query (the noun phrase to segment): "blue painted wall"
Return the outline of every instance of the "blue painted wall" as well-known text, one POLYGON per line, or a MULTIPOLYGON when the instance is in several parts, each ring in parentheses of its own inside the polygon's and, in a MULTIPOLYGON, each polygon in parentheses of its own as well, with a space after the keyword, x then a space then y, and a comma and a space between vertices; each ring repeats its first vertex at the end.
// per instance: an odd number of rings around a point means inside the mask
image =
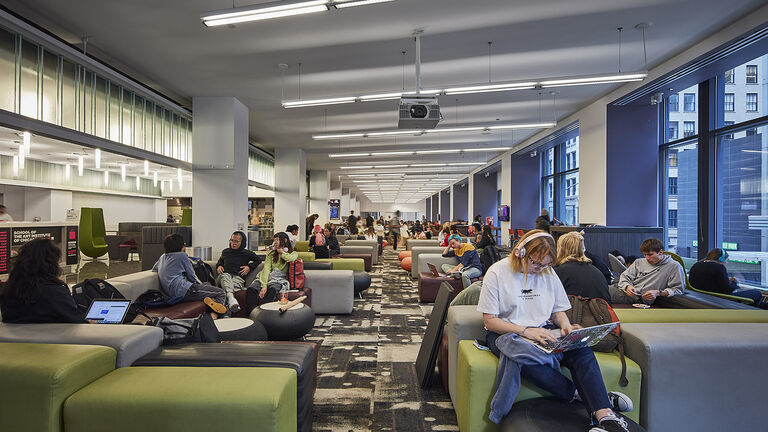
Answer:
POLYGON ((539 216, 541 207, 540 203, 541 199, 541 191, 540 156, 532 157, 526 152, 523 155, 511 155, 511 191, 510 214, 510 228, 532 229, 535 225, 535 219, 539 216))
POLYGON ((658 177, 659 105, 617 106, 609 105, 607 109, 607 129, 606 152, 607 173, 606 186, 606 225, 611 226, 658 226, 658 177))
POLYGON ((437 216, 439 212, 439 193, 437 194, 432 195, 431 200, 431 217, 428 219, 431 221, 435 221, 437 220, 437 216))
POLYGON ((440 217, 441 223, 447 222, 450 217, 450 196, 449 189, 446 189, 440 192, 441 203, 440 204, 440 217))
POLYGON ((498 205, 497 200, 498 195, 497 190, 497 177, 498 173, 494 172, 487 176, 483 173, 474 175, 473 207, 474 211, 472 218, 474 221, 474 216, 479 214, 484 224, 485 218, 490 216, 497 220, 497 209, 498 205))
POLYGON ((426 198, 425 214, 428 220, 431 214, 431 198, 426 198))
POLYGON ((468 183, 463 183, 463 188, 460 183, 453 186, 453 216, 452 220, 455 221, 459 219, 466 221, 468 220, 468 183))

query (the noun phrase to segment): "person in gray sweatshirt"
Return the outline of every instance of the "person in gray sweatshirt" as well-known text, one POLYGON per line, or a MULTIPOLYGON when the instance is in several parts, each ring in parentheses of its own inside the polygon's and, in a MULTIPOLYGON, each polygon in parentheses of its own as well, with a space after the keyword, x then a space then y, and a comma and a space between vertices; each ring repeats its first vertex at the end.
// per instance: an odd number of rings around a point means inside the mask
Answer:
POLYGON ((639 248, 645 257, 638 259, 621 274, 618 284, 610 288, 612 303, 621 304, 643 303, 649 305, 654 303, 657 297, 670 297, 684 293, 685 272, 682 266, 668 255, 664 254, 663 245, 660 240, 653 238, 645 240, 639 248))

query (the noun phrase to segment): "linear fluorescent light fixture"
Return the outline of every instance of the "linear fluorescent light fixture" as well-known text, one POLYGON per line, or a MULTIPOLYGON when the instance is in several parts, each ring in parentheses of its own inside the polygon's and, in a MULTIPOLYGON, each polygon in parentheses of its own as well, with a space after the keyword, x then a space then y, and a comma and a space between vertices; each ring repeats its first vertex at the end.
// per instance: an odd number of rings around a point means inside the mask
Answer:
MULTIPOLYGON (((641 81, 647 77, 647 71, 636 71, 634 72, 599 74, 569 77, 560 77, 523 81, 464 85, 442 89, 431 89, 423 90, 419 93, 426 95, 452 95, 524 90, 538 89, 556 87, 620 83, 641 81)), ((295 108, 346 103, 388 100, 395 100, 401 98, 405 93, 391 92, 375 94, 334 98, 313 99, 282 102, 283 108, 295 108)))
MULTIPOLYGON (((357 132, 323 135, 312 135, 313 140, 328 140, 358 138, 372 138, 393 136, 410 135, 418 136, 445 133, 482 132, 497 130, 522 129, 533 129, 550 128, 555 126, 555 122, 542 122, 538 123, 514 124, 501 125, 461 127, 413 130, 374 131, 370 132, 357 132)), ((382 155, 382 153, 371 153, 371 155, 382 155)))
POLYGON ((329 10, 328 0, 287 0, 239 7, 214 11, 202 14, 200 18, 203 24, 209 27, 270 19, 319 12, 323 12, 329 10))
POLYGON ((336 8, 344 8, 367 5, 383 3, 395 1, 396 0, 335 0, 332 5, 336 8))

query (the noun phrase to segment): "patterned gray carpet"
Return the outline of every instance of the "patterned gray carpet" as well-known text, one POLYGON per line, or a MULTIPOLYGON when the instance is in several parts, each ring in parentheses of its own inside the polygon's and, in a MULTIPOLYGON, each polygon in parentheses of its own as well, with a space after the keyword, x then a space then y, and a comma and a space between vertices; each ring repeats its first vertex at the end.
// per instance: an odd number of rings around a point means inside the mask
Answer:
POLYGON ((318 316, 313 330, 306 339, 320 344, 317 389, 314 402, 313 430, 321 431, 458 431, 456 419, 450 399, 443 391, 436 374, 431 388, 423 390, 418 386, 414 365, 432 305, 419 303, 416 284, 400 266, 397 256, 391 249, 386 249, 379 265, 373 267, 371 288, 355 301, 354 311, 351 315, 318 316))

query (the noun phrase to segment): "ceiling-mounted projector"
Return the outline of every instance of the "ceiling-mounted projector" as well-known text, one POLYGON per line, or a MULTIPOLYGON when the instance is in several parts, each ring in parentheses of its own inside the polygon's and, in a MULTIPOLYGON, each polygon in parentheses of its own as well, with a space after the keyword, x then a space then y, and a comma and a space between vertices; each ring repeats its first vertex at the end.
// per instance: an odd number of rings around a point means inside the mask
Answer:
POLYGON ((439 105, 437 96, 416 94, 407 94, 402 96, 399 107, 399 118, 398 129, 434 129, 437 125, 441 118, 439 105))

